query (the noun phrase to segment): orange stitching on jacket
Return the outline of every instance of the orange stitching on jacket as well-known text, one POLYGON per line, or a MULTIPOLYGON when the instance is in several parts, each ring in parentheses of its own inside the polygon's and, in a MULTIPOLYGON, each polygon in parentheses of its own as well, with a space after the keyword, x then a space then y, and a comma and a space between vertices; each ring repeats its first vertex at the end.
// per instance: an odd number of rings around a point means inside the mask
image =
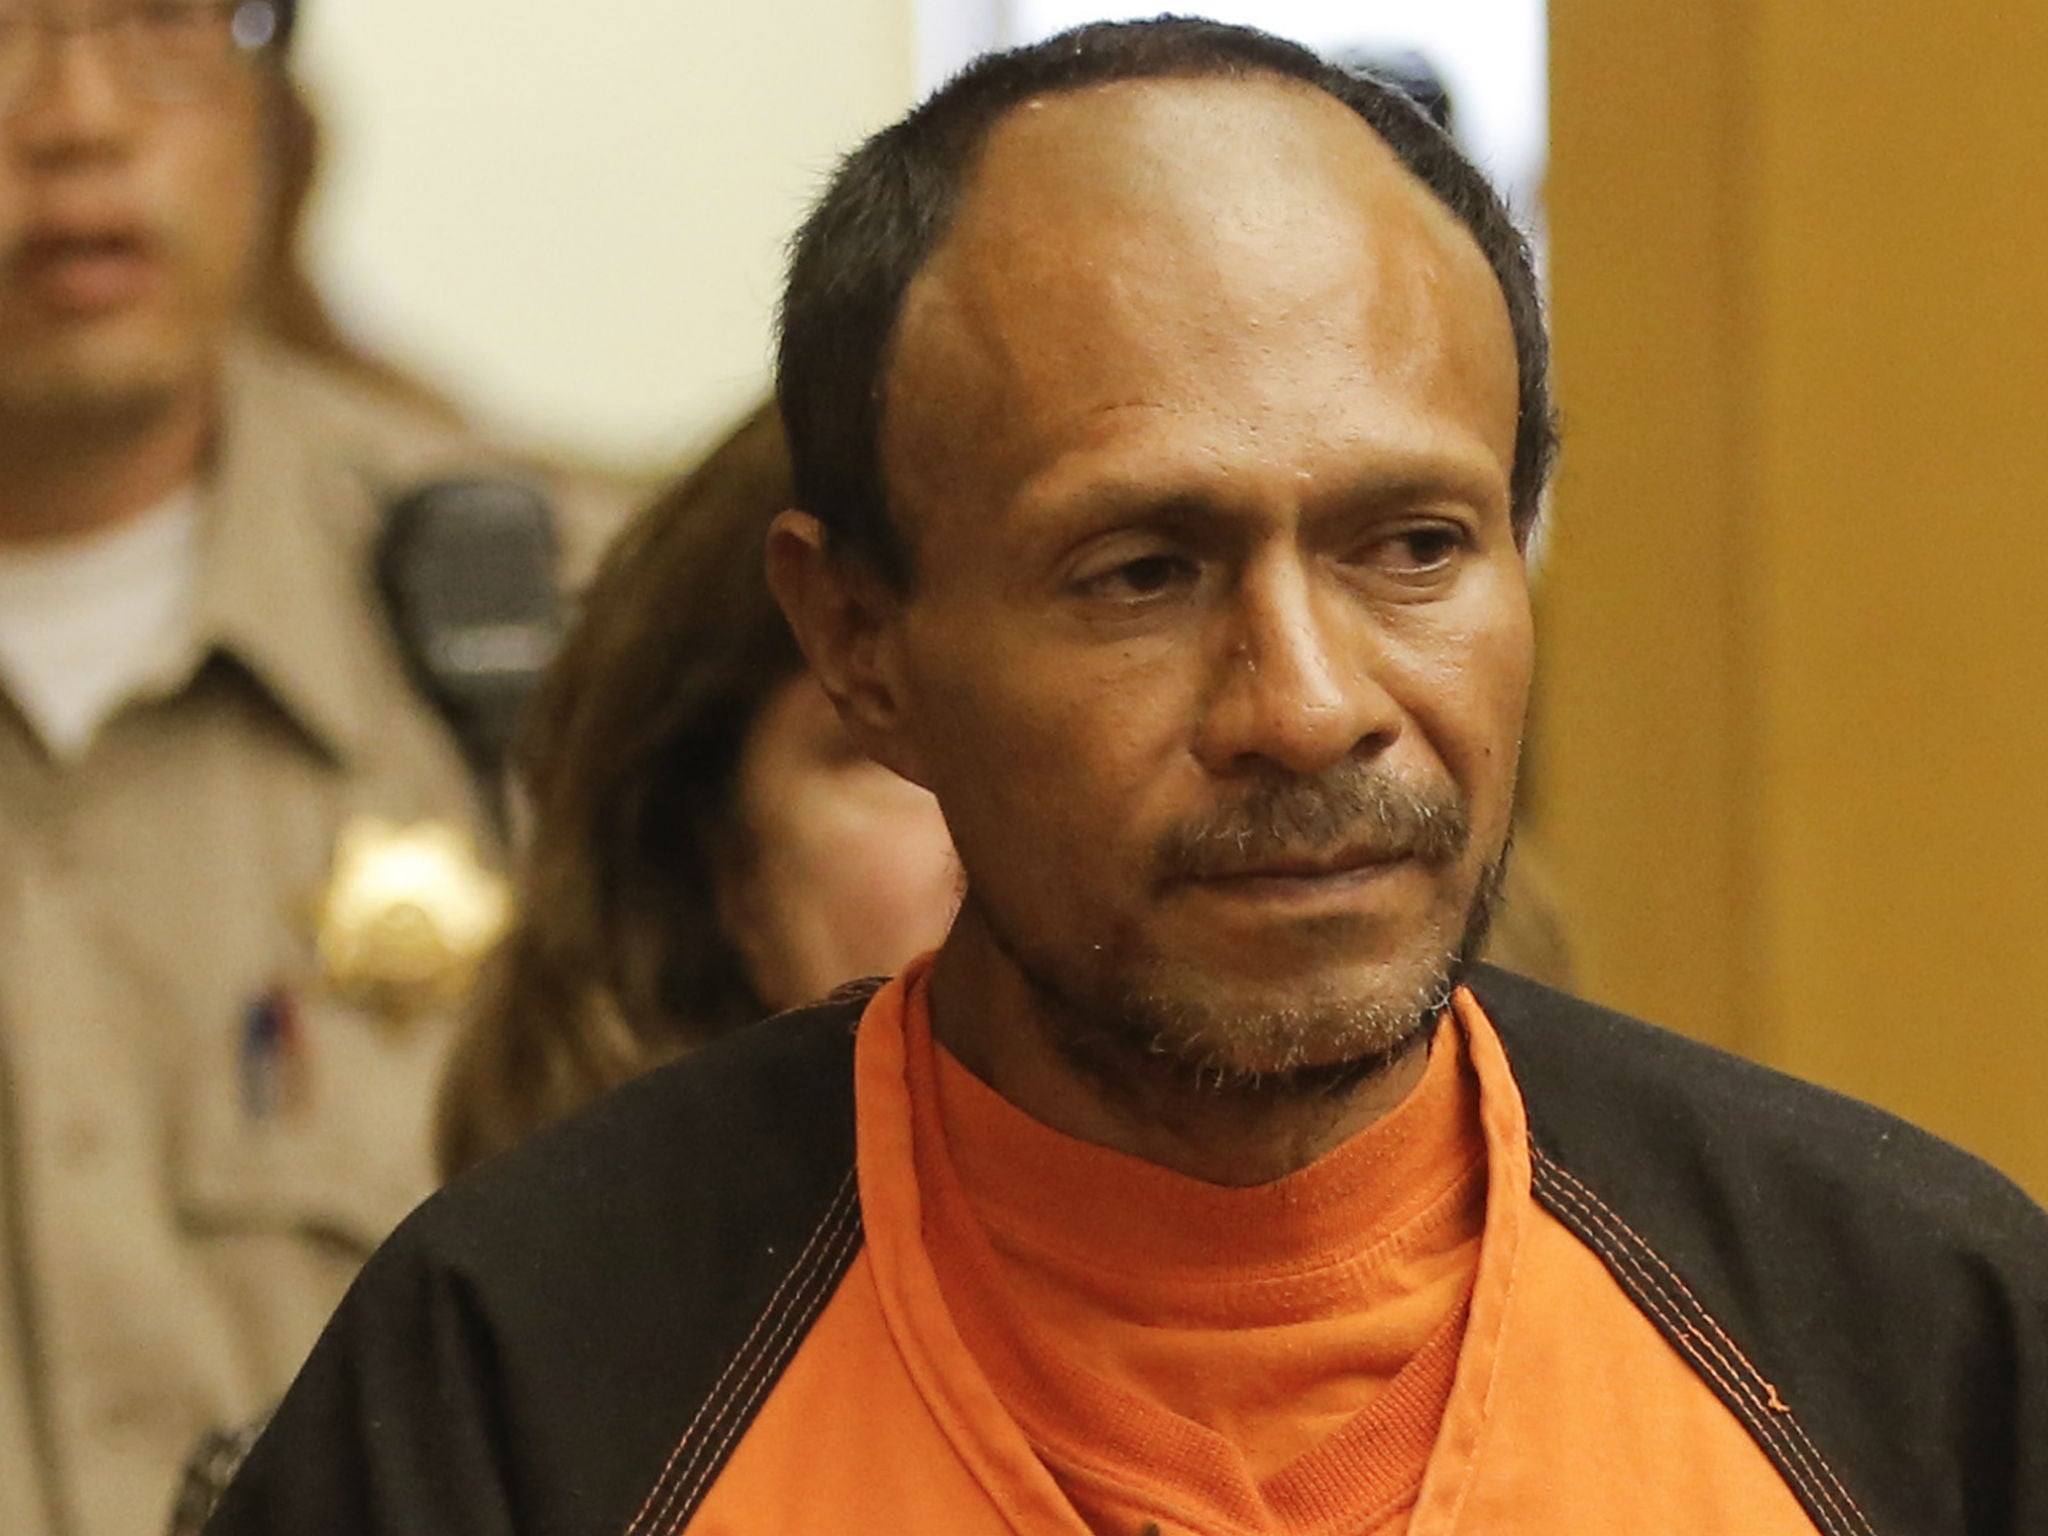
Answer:
MULTIPOLYGON (((843 1186, 832 1205, 751 1332, 704 1402, 662 1476, 669 1488, 647 1529, 671 1529, 678 1514, 687 1517, 692 1480, 706 1465, 706 1449, 715 1431, 731 1417, 736 1393, 757 1373, 761 1360, 770 1355, 793 1318, 805 1312, 803 1298, 821 1272, 818 1263, 818 1240, 839 1229, 851 1208, 843 1186), (688 1459, 676 1467, 676 1456, 694 1439, 695 1447, 688 1459), (775 1321, 757 1348, 754 1341, 771 1318, 775 1321), (788 1280, 800 1281, 785 1299, 788 1280), (738 1379, 728 1388, 734 1369, 741 1370, 738 1379), (701 1421, 703 1434, 697 1433, 701 1421)), ((827 1238, 824 1255, 835 1253, 838 1237, 827 1238)))
MULTIPOLYGON (((736 1412, 725 1415, 724 1432, 708 1457, 697 1459, 696 1473, 678 1501, 672 1519, 663 1528, 663 1536, 675 1536, 689 1519, 709 1482, 717 1475, 728 1448, 747 1425, 754 1410, 802 1340, 805 1328, 792 1329, 773 1360, 765 1354, 734 1389, 742 1392, 750 1380, 754 1385, 736 1412)), ((812 1300, 791 1311, 791 1317, 815 1318, 832 1293, 840 1267, 834 1262, 840 1254, 850 1255, 860 1242, 860 1229, 857 1222, 850 1222, 822 1263, 812 1269, 820 1283, 812 1300)))
MULTIPOLYGON (((838 1208, 854 1186, 854 1173, 850 1169, 794 1264, 778 1284, 763 1311, 714 1384, 678 1441, 638 1513, 625 1529, 624 1536, 642 1536, 655 1502, 675 1469, 676 1462, 695 1433, 702 1418, 722 1392, 733 1371, 738 1368, 762 1328, 779 1306, 784 1291, 804 1268, 817 1244, 833 1224, 838 1208)), ((663 1501, 657 1520, 666 1518, 672 1498, 663 1501)))
POLYGON ((1535 1154, 1559 1198, 1571 1201, 1600 1233, 1582 1233, 1603 1254, 1637 1271, 1638 1279, 1617 1275, 1636 1297, 1683 1337, 1673 1341, 1737 1399, 1737 1409, 1760 1441, 1777 1448, 1787 1461, 1783 1470, 1826 1516, 1826 1523, 1876 1536, 1871 1525, 1783 1401, 1691 1292, 1678 1282, 1691 1308, 1735 1354, 1733 1362, 1700 1331, 1699 1323, 1679 1308, 1676 1296, 1667 1298, 1658 1282, 1658 1273, 1677 1279, 1660 1255, 1608 1206, 1574 1177, 1539 1152, 1535 1154), (1754 1416, 1759 1409, 1773 1413, 1768 1420, 1754 1416), (1738 1362, 1752 1380, 1744 1380, 1735 1368, 1738 1362), (1644 1264, 1643 1255, 1656 1264, 1655 1272, 1644 1264))
POLYGON ((729 1428, 721 1446, 730 1442, 730 1425, 745 1421, 744 1388, 758 1375, 763 1361, 772 1359, 780 1341, 793 1324, 813 1314, 805 1298, 822 1275, 827 1295, 831 1287, 830 1260, 845 1245, 837 1234, 827 1239, 825 1249, 816 1251, 818 1238, 843 1227, 858 1239, 857 1219, 847 1224, 854 1208, 835 1199, 834 1207, 828 1207, 828 1222, 819 1228, 790 1272, 801 1281, 788 1297, 773 1299, 759 1321, 775 1320, 758 1347, 735 1354, 733 1366, 744 1367, 728 1389, 729 1368, 700 1412, 713 1409, 690 1457, 669 1476, 670 1489, 649 1528, 672 1532, 690 1514, 690 1502, 707 1469, 716 1470, 716 1451, 708 1449, 721 1426, 729 1428))
POLYGON ((1557 1197, 1572 1201, 1594 1230, 1580 1234, 1604 1256, 1634 1271, 1634 1275, 1617 1273, 1618 1280, 1658 1319, 1668 1323, 1680 1336, 1672 1341, 1736 1399, 1733 1407, 1764 1446, 1774 1447, 1785 1460, 1780 1470, 1808 1496, 1830 1528, 1846 1528, 1852 1523, 1849 1513, 1832 1495, 1831 1490, 1820 1483, 1811 1448, 1786 1437, 1778 1423, 1757 1418, 1754 1411, 1760 1406, 1754 1393, 1700 1331, 1696 1322, 1676 1310, 1676 1298, 1667 1298, 1656 1284, 1656 1277, 1615 1228, 1603 1222, 1604 1205, 1564 1187, 1556 1187, 1557 1197))
POLYGON ((1783 1416, 1793 1433, 1809 1453, 1818 1475, 1825 1478, 1841 1501, 1859 1526, 1875 1535, 1870 1521, 1812 1442, 1779 1393, 1730 1336, 1657 1250, 1630 1227, 1623 1217, 1567 1170, 1545 1158, 1547 1166, 1599 1209, 1626 1234, 1661 1271, 1763 1389, 1763 1408, 1783 1416))
MULTIPOLYGON (((1598 1214, 1569 1190, 1559 1189, 1559 1198, 1571 1200, 1592 1229, 1580 1235, 1616 1266, 1626 1266, 1632 1273, 1616 1275, 1634 1298, 1681 1336, 1673 1341, 1708 1377, 1737 1400, 1732 1405, 1752 1431, 1787 1455, 1796 1455, 1798 1448, 1779 1439, 1766 1424, 1753 1417, 1754 1399, 1740 1379, 1733 1375, 1729 1363, 1704 1348, 1705 1341, 1692 1321, 1675 1312, 1651 1281, 1650 1273, 1617 1234, 1600 1223, 1598 1214)), ((1811 1486, 1807 1469, 1794 1465, 1783 1470, 1818 1499, 1823 1491, 1811 1486)))

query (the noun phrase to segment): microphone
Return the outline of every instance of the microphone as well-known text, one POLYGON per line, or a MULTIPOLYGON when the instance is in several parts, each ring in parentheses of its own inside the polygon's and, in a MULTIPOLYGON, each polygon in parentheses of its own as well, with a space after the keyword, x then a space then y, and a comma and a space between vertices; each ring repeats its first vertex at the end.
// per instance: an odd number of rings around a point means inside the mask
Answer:
POLYGON ((554 516, 546 497, 530 485, 502 479, 447 479, 421 485, 390 506, 376 551, 374 568, 392 628, 416 683, 447 721, 474 768, 495 796, 500 794, 522 714, 561 639, 564 621, 556 574, 558 547, 554 516))

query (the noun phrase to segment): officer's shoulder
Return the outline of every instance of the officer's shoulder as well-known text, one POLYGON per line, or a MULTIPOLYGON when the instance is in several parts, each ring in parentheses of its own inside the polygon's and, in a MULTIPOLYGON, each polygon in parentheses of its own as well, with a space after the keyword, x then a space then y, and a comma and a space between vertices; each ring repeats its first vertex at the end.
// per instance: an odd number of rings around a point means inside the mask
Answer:
POLYGON ((261 392, 269 406, 328 453, 399 482, 459 466, 479 469, 512 461, 466 425, 457 411, 422 394, 414 399, 394 388, 260 336, 241 336, 228 354, 232 388, 261 392))
POLYGON ((555 512, 566 585, 579 586, 595 562, 596 553, 625 520, 641 489, 632 479, 591 469, 575 470, 544 462, 495 443, 464 420, 455 408, 423 392, 412 394, 262 338, 242 337, 229 354, 235 388, 260 393, 277 419, 288 421, 312 454, 343 472, 366 493, 365 505, 380 509, 422 485, 441 480, 500 478, 520 481, 543 492, 555 512))
POLYGON ((2048 1215, 2012 1181, 1976 1157, 1882 1109, 1507 972, 1477 966, 1471 986, 1500 1037, 1525 1100, 1533 1146, 1559 1165, 1598 1182, 1624 1202, 1650 1205, 1680 1189, 1704 1198, 1709 1185, 1743 1200, 1777 1194, 1808 1210, 1855 1211, 1934 1239, 1949 1238, 1973 1248, 2006 1248, 2036 1264, 2048 1262, 2048 1215))

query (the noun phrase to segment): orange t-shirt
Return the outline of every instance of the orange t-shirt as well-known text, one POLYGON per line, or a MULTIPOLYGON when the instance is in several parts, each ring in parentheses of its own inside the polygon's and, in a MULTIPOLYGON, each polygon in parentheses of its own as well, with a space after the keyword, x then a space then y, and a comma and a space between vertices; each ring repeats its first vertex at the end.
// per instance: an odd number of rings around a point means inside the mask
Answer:
POLYGON ((1012 1106, 930 1041, 921 988, 911 994, 906 1044, 918 1181, 925 1198, 924 1242, 956 1326, 1002 1400, 1081 1513, 1098 1529, 1184 1528, 1369 1533, 1400 1519, 1418 1490, 1452 1382, 1481 1241, 1485 1161, 1476 1090, 1456 1027, 1438 1031, 1423 1079, 1395 1111, 1294 1177, 1250 1189, 1221 1188, 1056 1133, 1012 1106))
POLYGON ((688 1524, 693 1536, 1141 1536, 1236 1536, 1326 1528, 1469 1536, 1815 1536, 1816 1528, 1749 1433, 1618 1286, 1596 1255, 1531 1198, 1528 1132, 1511 1071, 1483 1011, 1460 991, 1420 1087, 1399 1109, 1301 1174, 1256 1191, 1204 1190, 1029 1123, 935 1051, 924 1012, 925 965, 878 992, 860 1023, 855 1064, 857 1171, 866 1243, 688 1524), (1297 1309, 1273 1277, 1293 1256, 1310 1276, 1297 1309), (1484 1167, 1475 1204, 1469 1167, 1474 1122, 1484 1167), (1213 1229, 1188 1228, 1189 1213, 1227 1213, 1213 1229), (1375 1237, 1349 1243, 1345 1221, 1364 1219, 1375 1237), (1112 1183, 1086 1188, 1090 1173, 1113 1168, 1112 1183), (1289 1187, 1319 1194, 1289 1209, 1289 1187), (1076 1239, 1102 1241, 1103 1266, 1076 1239), (1217 1293, 1200 1278, 1235 1274, 1217 1293))

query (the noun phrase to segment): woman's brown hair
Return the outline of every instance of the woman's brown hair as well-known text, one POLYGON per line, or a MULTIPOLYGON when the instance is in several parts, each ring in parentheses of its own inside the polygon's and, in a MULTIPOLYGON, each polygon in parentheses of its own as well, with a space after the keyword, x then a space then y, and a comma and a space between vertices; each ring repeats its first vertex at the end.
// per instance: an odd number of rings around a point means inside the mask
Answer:
POLYGON ((737 765, 750 727, 766 700, 803 670, 803 660, 765 583, 763 553, 769 521, 792 502, 780 417, 764 404, 631 523, 604 560, 528 720, 520 767, 531 800, 533 837, 519 876, 515 921, 484 974, 474 1016, 457 1047, 442 1093, 435 1148, 444 1174, 467 1167, 647 1067, 764 1012, 717 915, 717 872, 743 835, 732 817, 737 765))

